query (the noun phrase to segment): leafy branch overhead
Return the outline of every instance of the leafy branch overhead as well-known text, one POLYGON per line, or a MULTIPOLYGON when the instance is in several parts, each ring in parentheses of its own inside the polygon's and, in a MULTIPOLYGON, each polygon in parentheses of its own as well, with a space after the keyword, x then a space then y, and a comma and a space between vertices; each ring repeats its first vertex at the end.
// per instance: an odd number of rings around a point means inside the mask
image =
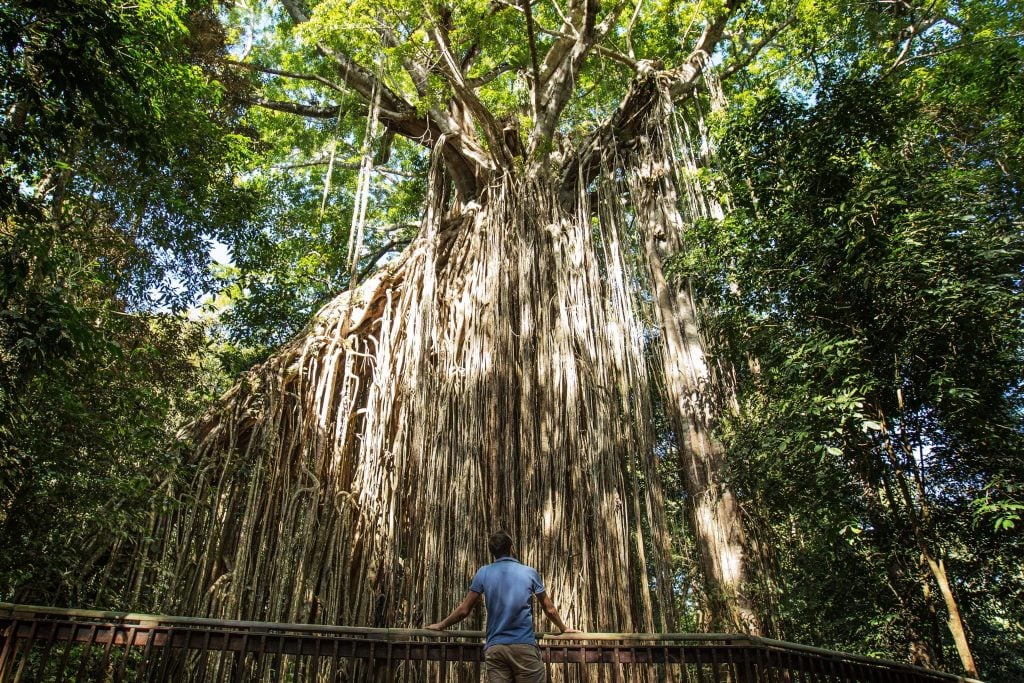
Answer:
MULTIPOLYGON (((328 118, 337 115, 340 88, 355 95, 366 107, 378 100, 380 122, 390 131, 431 149, 443 139, 442 152, 447 166, 465 200, 471 200, 494 172, 521 156, 532 174, 546 172, 558 139, 581 127, 590 131, 587 139, 573 138, 578 157, 563 156, 562 167, 595 167, 613 139, 622 148, 630 144, 629 124, 652 100, 639 82, 654 79, 680 99, 691 93, 715 50, 726 38, 726 25, 739 22, 740 1, 706 4, 700 11, 689 9, 689 30, 669 29, 669 36, 657 35, 676 19, 673 7, 621 1, 603 4, 595 0, 573 0, 563 7, 558 2, 514 3, 500 1, 452 5, 393 2, 324 2, 309 10, 295 0, 281 0, 291 25, 277 28, 241 67, 266 75, 267 94, 253 100, 253 104, 305 116, 328 118), (301 52, 289 54, 287 69, 260 61, 273 58, 275 40, 301 45, 301 52), (606 98, 611 86, 627 94, 617 105, 606 98), (613 63, 612 83, 595 84, 607 75, 607 63, 613 63), (285 85, 273 79, 303 80, 307 86, 285 85)), ((736 60, 750 60, 767 42, 733 48, 736 60)), ((762 19, 764 32, 771 35, 787 23, 785 16, 776 21, 762 19)))

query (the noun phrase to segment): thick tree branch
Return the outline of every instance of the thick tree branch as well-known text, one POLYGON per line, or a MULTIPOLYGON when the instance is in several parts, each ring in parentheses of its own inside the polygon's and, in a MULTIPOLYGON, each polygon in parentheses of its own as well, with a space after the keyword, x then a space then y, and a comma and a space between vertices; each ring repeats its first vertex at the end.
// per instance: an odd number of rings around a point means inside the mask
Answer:
POLYGON ((531 0, 522 0, 523 11, 525 15, 527 31, 528 44, 531 61, 532 76, 535 86, 533 89, 533 105, 535 113, 540 111, 540 90, 539 85, 541 82, 536 41, 536 34, 531 7, 531 0))
MULTIPOLYGON (((323 156, 303 162, 285 163, 273 165, 272 168, 279 170, 289 170, 325 166, 330 163, 330 156, 323 156)), ((396 176, 404 178, 414 178, 419 177, 415 174, 391 169, 383 166, 375 165, 372 172, 392 176, 396 176)), ((342 168, 355 171, 360 170, 362 164, 351 162, 342 162, 335 160, 333 164, 335 168, 342 168)))
MULTIPOLYGON (((460 193, 464 196, 474 196, 477 187, 479 163, 472 155, 478 153, 474 150, 466 150, 456 141, 449 141, 442 151, 448 169, 460 193)), ((382 113, 379 119, 387 128, 431 148, 443 132, 435 128, 431 128, 420 118, 391 117, 382 113)), ((329 106, 307 105, 291 102, 271 100, 255 97, 248 100, 251 105, 289 114, 318 119, 332 119, 338 117, 339 106, 329 106)))
POLYGON ((231 66, 244 69, 255 72, 295 79, 315 81, 320 83, 337 92, 345 92, 345 88, 341 85, 331 80, 318 75, 292 72, 230 59, 225 59, 225 63, 231 66))
POLYGON ((934 26, 947 20, 944 16, 929 16, 910 24, 902 30, 900 36, 904 43, 903 47, 893 63, 886 71, 883 76, 895 70, 905 62, 913 44, 921 35, 934 26))
POLYGON ((476 89, 491 82, 503 74, 511 71, 515 71, 517 67, 508 63, 504 63, 496 66, 487 72, 476 77, 466 79, 466 83, 472 88, 476 89))
POLYGON ((559 33, 562 37, 555 41, 546 54, 540 76, 540 80, 533 86, 539 90, 550 78, 556 68, 563 63, 573 46, 580 38, 580 31, 575 24, 582 24, 584 6, 582 0, 570 0, 568 11, 568 16, 563 16, 563 25, 559 33))
POLYGON ((773 41, 782 31, 793 23, 796 18, 795 13, 791 13, 787 19, 771 29, 764 34, 761 39, 747 49, 741 58, 733 60, 726 68, 721 70, 719 75, 722 80, 725 80, 747 67, 765 47, 773 41))
POLYGON ((256 97, 252 97, 247 101, 252 105, 275 111, 307 117, 322 119, 330 119, 338 117, 340 106, 330 106, 306 105, 293 102, 269 100, 264 98, 256 97))
MULTIPOLYGON (((563 32, 567 37, 556 40, 546 57, 540 84, 534 85, 542 89, 538 98, 540 108, 537 113, 535 126, 530 135, 528 153, 532 156, 536 150, 548 148, 559 118, 572 95, 574 82, 592 48, 603 38, 615 23, 627 0, 618 0, 601 23, 597 25, 597 16, 600 6, 599 0, 582 0, 582 4, 575 2, 570 3, 570 13, 563 32)), ((538 159, 542 165, 546 163, 544 159, 538 159)))
MULTIPOLYGON (((638 62, 636 59, 617 51, 603 46, 599 44, 595 44, 592 49, 594 53, 620 63, 627 67, 632 71, 635 72, 638 66, 638 62)), ((557 38, 571 38, 571 37, 559 32, 541 28, 537 32, 557 38)))
MULTIPOLYGON (((362 269, 358 274, 356 280, 357 283, 362 282, 374 269, 381 258, 389 253, 406 247, 412 242, 412 238, 392 240, 383 245, 378 249, 367 259, 366 263, 362 269)), ((408 227, 417 228, 419 224, 408 224, 408 227)))
MULTIPOLYGON (((480 44, 478 40, 474 40, 461 59, 460 66, 463 73, 468 74, 480 52, 480 44)), ((492 0, 488 8, 488 19, 498 14, 508 8, 519 9, 518 7, 509 4, 503 0, 492 0)))
MULTIPOLYGON (((451 85, 460 105, 466 109, 476 121, 482 131, 493 154, 500 155, 499 161, 506 163, 510 161, 501 134, 501 129, 491 113, 481 102, 473 89, 469 86, 463 73, 452 52, 448 33, 443 22, 437 21, 435 26, 428 32, 441 56, 441 73, 451 85)), ((460 126, 459 134, 465 144, 471 144, 475 136, 470 122, 468 126, 464 125, 460 126)))
MULTIPOLYGON (((339 73, 344 83, 367 101, 371 101, 375 92, 379 92, 382 111, 381 121, 385 119, 384 112, 391 119, 405 119, 416 116, 415 108, 403 98, 391 89, 371 71, 358 63, 348 55, 318 42, 316 49, 320 54, 333 60, 339 67, 339 73)), ((280 0, 295 24, 300 24, 308 21, 308 17, 295 0, 280 0)), ((421 128, 430 128, 425 120, 421 128)))
POLYGON ((304 11, 295 0, 280 0, 282 5, 283 5, 295 24, 300 24, 306 22, 308 18, 304 11))
POLYGON ((675 98, 683 97, 691 93, 708 63, 718 43, 724 34, 725 27, 729 19, 740 4, 740 0, 726 0, 721 12, 712 19, 705 27, 695 47, 683 64, 669 71, 668 75, 672 82, 670 88, 670 94, 675 98))
POLYGON ((636 76, 616 111, 601 125, 564 166, 562 192, 572 193, 579 183, 585 185, 595 176, 605 155, 629 147, 635 138, 646 113, 659 96, 658 89, 666 86, 673 99, 681 99, 693 93, 704 70, 710 61, 710 57, 724 34, 725 27, 741 0, 727 0, 723 8, 705 27, 693 50, 683 63, 671 69, 659 71, 659 65, 646 61, 639 62, 636 76))
MULTIPOLYGON (((430 116, 423 117, 415 107, 390 88, 372 71, 358 63, 350 56, 319 42, 315 47, 320 54, 333 60, 339 66, 339 75, 344 84, 358 94, 367 102, 372 101, 375 92, 380 94, 380 122, 387 130, 404 136, 429 148, 444 134, 448 139, 442 155, 460 194, 471 196, 475 194, 482 168, 489 166, 487 157, 472 140, 463 138, 464 132, 449 115, 433 107, 430 116)), ((293 22, 299 24, 308 21, 308 16, 295 0, 280 0, 293 22)), ((278 110, 303 115, 301 107, 282 105, 287 108, 278 110)), ((264 102, 259 104, 273 109, 276 103, 264 102)), ((307 111, 319 112, 321 108, 312 108, 307 111)), ((318 112, 307 115, 318 116, 318 112)))
MULTIPOLYGON (((418 95, 422 98, 428 94, 428 76, 429 70, 422 64, 404 55, 404 52, 400 51, 402 55, 401 60, 403 68, 409 76, 413 83, 418 95)), ((388 27, 381 25, 381 37, 384 45, 391 48, 399 48, 402 44, 388 27)))

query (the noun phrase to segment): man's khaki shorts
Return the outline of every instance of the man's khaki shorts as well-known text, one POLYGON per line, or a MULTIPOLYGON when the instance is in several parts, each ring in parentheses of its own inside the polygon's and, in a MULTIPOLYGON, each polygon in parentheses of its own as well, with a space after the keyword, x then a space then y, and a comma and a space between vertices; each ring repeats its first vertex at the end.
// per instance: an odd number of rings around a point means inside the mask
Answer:
POLYGON ((546 671, 537 646, 530 644, 495 644, 486 648, 484 669, 486 683, 544 683, 546 679, 546 671))

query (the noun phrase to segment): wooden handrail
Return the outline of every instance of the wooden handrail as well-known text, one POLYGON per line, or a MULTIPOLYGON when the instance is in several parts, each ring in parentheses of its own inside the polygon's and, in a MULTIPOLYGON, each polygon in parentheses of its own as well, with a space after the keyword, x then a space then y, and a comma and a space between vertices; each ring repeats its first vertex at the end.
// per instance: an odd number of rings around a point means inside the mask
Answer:
MULTIPOLYGON (((479 645, 485 636, 482 631, 459 630, 437 631, 424 629, 364 627, 323 624, 301 624, 175 616, 127 612, 64 608, 0 602, 0 621, 42 621, 60 619, 72 621, 113 623, 144 628, 190 627, 221 631, 248 631, 254 634, 284 634, 331 635, 361 637, 367 640, 392 642, 425 639, 459 639, 469 645, 479 645)), ((977 680, 894 661, 834 651, 795 643, 744 634, 702 633, 579 633, 569 634, 537 633, 543 645, 559 647, 556 643, 563 642, 577 648, 592 643, 589 647, 601 647, 600 643, 630 644, 637 643, 685 646, 735 645, 794 655, 808 655, 829 660, 885 667, 925 675, 932 679, 958 683, 982 683, 977 680)))

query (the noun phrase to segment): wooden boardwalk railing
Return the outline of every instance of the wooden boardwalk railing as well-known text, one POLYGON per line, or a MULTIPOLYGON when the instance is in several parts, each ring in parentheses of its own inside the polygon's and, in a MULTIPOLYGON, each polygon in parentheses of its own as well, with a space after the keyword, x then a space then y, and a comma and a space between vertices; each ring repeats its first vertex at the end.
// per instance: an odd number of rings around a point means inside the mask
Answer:
MULTIPOLYGON (((220 620, 50 608, 0 603, 0 683, 66 681, 212 681, 216 682, 325 681, 474 681, 481 681, 482 634, 478 632, 364 628, 220 620)), ((570 636, 542 637, 540 646, 552 681, 649 681, 711 683, 961 683, 969 679, 912 666, 765 639, 723 634, 574 634, 570 636)))

